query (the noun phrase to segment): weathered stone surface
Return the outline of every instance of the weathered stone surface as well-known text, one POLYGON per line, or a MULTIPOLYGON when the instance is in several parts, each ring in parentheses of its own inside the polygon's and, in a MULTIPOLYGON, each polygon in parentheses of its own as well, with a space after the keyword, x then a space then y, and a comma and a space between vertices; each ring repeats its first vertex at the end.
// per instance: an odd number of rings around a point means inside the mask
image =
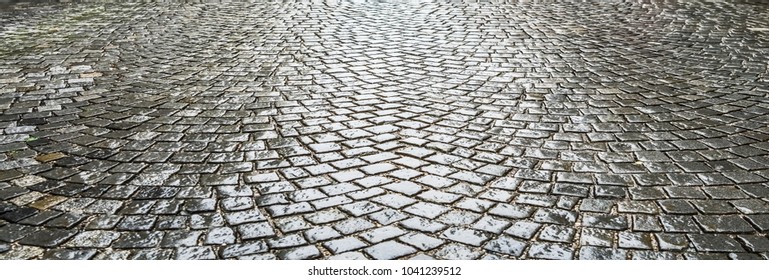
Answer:
POLYGON ((590 5, 573 1, 509 1, 492 5, 470 1, 342 1, 310 6, 297 1, 244 1, 222 5, 208 1, 188 1, 174 5, 152 1, 102 4, 94 1, 0 5, 0 185, 0 259, 730 259, 767 258, 769 222, 769 87, 765 27, 769 22, 757 1, 652 1, 637 2, 592 1, 590 5))

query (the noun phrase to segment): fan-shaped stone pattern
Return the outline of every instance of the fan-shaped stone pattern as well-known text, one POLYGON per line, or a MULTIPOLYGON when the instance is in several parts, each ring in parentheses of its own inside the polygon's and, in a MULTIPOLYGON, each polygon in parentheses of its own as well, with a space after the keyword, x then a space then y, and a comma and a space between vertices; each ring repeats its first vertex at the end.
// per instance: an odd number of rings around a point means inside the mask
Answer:
POLYGON ((0 11, 0 246, 0 258, 191 259, 226 258, 256 259, 529 258, 580 259, 767 258, 769 247, 769 121, 768 117, 766 4, 752 1, 648 1, 644 3, 617 1, 538 3, 438 3, 357 1, 320 5, 297 2, 269 3, 137 3, 19 4, 0 11))

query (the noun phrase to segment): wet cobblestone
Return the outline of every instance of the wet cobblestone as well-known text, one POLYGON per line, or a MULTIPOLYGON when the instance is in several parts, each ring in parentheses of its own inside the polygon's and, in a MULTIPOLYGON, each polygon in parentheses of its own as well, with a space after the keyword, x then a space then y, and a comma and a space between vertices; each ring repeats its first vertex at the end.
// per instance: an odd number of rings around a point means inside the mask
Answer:
POLYGON ((765 259, 769 253, 769 41, 767 4, 759 1, 644 1, 545 2, 509 1, 489 5, 474 2, 344 1, 316 5, 300 1, 213 3, 98 2, 15 4, 0 10, 0 259, 677 259, 765 259))

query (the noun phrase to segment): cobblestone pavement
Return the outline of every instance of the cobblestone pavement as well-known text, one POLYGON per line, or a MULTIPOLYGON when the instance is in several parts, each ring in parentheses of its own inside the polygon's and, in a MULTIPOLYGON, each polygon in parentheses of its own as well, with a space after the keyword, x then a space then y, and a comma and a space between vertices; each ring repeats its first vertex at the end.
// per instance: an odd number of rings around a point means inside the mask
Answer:
POLYGON ((399 1, 232 3, 101 3, 16 5, 0 11, 0 259, 495 259, 767 259, 769 255, 769 4, 759 1, 647 1, 583 1, 481 3, 399 1))

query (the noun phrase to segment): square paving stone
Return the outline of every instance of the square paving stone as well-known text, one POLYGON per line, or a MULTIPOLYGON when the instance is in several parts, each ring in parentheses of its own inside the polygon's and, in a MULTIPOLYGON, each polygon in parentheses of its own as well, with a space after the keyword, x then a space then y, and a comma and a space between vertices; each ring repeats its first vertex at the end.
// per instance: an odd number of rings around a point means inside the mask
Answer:
POLYGON ((117 232, 98 230, 93 231, 88 231, 82 232, 78 234, 73 238, 63 245, 67 247, 92 248, 103 248, 107 247, 115 240, 121 235, 117 232))
POLYGON ((433 190, 429 190, 419 194, 417 197, 429 202, 443 204, 452 203, 456 201, 461 198, 461 196, 454 194, 433 190))
POLYGON ((185 210, 192 213, 208 212, 215 211, 217 202, 216 199, 210 198, 205 198, 203 199, 189 199, 185 201, 184 206, 185 210))
POLYGON ((397 239, 420 250, 425 251, 438 247, 445 243, 446 241, 436 238, 420 233, 411 233, 401 236, 397 239))
POLYGON ((628 250, 610 248, 587 246, 580 247, 579 256, 579 260, 627 260, 628 250))
POLYGON ((416 252, 416 249, 412 247, 396 241, 388 241, 363 249, 366 253, 375 259, 382 260, 387 260, 396 259, 416 252))
POLYGON ((701 215, 694 218, 706 232, 719 233, 731 233, 754 232, 755 230, 751 225, 739 216, 735 215, 701 215))
POLYGON ((696 214, 697 211, 691 204, 684 200, 662 200, 657 202, 664 212, 672 214, 696 214))
POLYGON ((444 246, 437 250, 434 254, 437 259, 456 260, 471 260, 479 258, 482 254, 481 250, 476 249, 461 244, 451 243, 444 246))
POLYGON ((400 222, 400 225, 408 229, 416 230, 425 232, 430 233, 434 233, 444 229, 448 226, 447 225, 419 217, 413 217, 400 222))
POLYGON ((531 239, 539 230, 542 226, 542 224, 526 221, 516 221, 506 230, 503 232, 512 236, 524 239, 531 239))
POLYGON ((418 202, 414 199, 400 194, 395 194, 389 193, 391 194, 387 194, 375 197, 371 200, 373 201, 389 207, 398 209, 418 202))
POLYGON ((166 248, 185 247, 189 247, 198 245, 198 241, 200 237, 205 232, 201 231, 175 230, 172 230, 166 232, 162 239, 160 243, 160 247, 166 248))
POLYGON ((217 227, 209 230, 204 240, 204 244, 209 245, 217 245, 230 244, 235 243, 236 240, 235 231, 228 227, 217 227))
POLYGON ((759 254, 749 253, 729 253, 728 255, 729 259, 734 260, 766 260, 766 258, 759 254))
POLYGON ((291 217, 283 218, 274 220, 275 225, 277 226, 280 231, 286 233, 290 233, 310 228, 312 226, 301 217, 297 216, 293 216, 291 217))
POLYGON ((17 208, 13 210, 0 215, 0 218, 9 222, 15 223, 25 219, 34 215, 38 213, 38 210, 33 208, 23 207, 21 208, 17 208))
POLYGON ((631 259, 634 260, 674 260, 678 259, 676 255, 672 253, 668 252, 664 252, 642 251, 632 251, 631 254, 632 255, 631 259))
POLYGON ((367 258, 363 253, 357 252, 346 252, 341 254, 328 257, 328 260, 368 260, 368 256, 367 258))
POLYGON ((276 234, 273 228, 269 223, 265 222, 261 222, 259 223, 254 223, 244 224, 237 227, 238 231, 242 239, 253 239, 267 237, 276 235, 276 234))
POLYGON ((371 243, 378 243, 385 240, 391 239, 406 233, 406 231, 394 226, 387 226, 381 227, 361 234, 362 238, 371 243))
POLYGON ((349 218, 351 219, 346 219, 336 223, 334 226, 334 228, 344 235, 346 235, 361 231, 375 227, 375 225, 369 221, 363 218, 349 218))
POLYGON ((617 204, 618 208, 618 212, 623 213, 632 213, 653 214, 658 214, 659 210, 658 206, 654 202, 648 201, 622 201, 617 204))
POLYGON ((275 249, 295 247, 307 244, 307 242, 302 235, 298 234, 290 234, 288 235, 278 236, 270 238, 266 240, 269 247, 275 249))
POLYGON ((709 234, 690 234, 688 236, 695 249, 700 252, 744 252, 745 250, 736 240, 732 238, 727 235, 709 234))
POLYGON ((744 214, 752 215, 753 214, 765 214, 769 213, 769 202, 764 201, 756 199, 751 199, 749 200, 738 200, 730 202, 735 206, 735 208, 744 214))
POLYGON ((496 203, 487 200, 483 200, 472 198, 463 198, 453 206, 463 209, 475 212, 484 212, 490 208, 490 207, 496 203))
POLYGON ((571 225, 575 223, 577 218, 577 214, 575 212, 558 209, 551 209, 543 208, 538 210, 534 213, 533 220, 536 222, 557 224, 564 225, 571 225))
MULTIPOLYGON (((256 254, 241 256, 237 257, 238 260, 277 260, 278 258, 279 257, 275 254, 271 253, 265 253, 261 254, 256 254)), ((306 251, 308 252, 301 252, 304 253, 311 253, 311 251, 306 251)), ((294 251, 288 250, 292 253, 294 251)))
POLYGON ((14 242, 34 233, 41 228, 34 227, 18 224, 9 224, 4 226, 0 227, 0 241, 7 242, 14 242))
POLYGON ((593 191, 596 198, 607 198, 620 199, 625 198, 628 194, 628 187, 612 186, 607 186, 599 185, 594 187, 593 191))
POLYGON ((266 217, 258 210, 254 209, 249 210, 234 212, 225 213, 224 217, 227 223, 233 226, 240 225, 245 223, 249 223, 265 221, 266 217))
POLYGON ((135 231, 146 230, 150 230, 153 226, 157 218, 156 216, 141 216, 138 215, 134 216, 125 216, 117 226, 116 229, 121 230, 130 230, 135 231))
POLYGON ((629 224, 627 219, 625 216, 621 215, 595 214, 583 214, 583 220, 582 222, 584 226, 591 227, 606 229, 617 230, 624 230, 629 228, 629 224))
POLYGON ((78 234, 76 230, 48 229, 42 229, 44 230, 37 231, 19 240, 20 244, 35 246, 40 247, 47 247, 49 248, 58 246, 62 244, 76 234, 78 234))
POLYGON ((545 225, 539 235, 538 240, 554 242, 571 243, 576 233, 576 229, 557 225, 545 225))
POLYGON ((86 225, 86 229, 112 229, 122 220, 123 216, 115 215, 97 215, 89 221, 86 225))
POLYGON ((736 236, 740 242, 745 245, 748 250, 752 252, 769 252, 769 239, 765 236, 743 235, 736 236))
POLYGON ((113 242, 112 247, 115 248, 149 248, 157 246, 160 242, 164 234, 163 232, 129 232, 121 234, 118 239, 113 242))
POLYGON ((497 238, 491 240, 484 245, 484 249, 498 253, 512 256, 516 257, 520 257, 523 253, 525 249, 528 245, 527 243, 508 236, 500 236, 497 238))
POLYGON ((351 181, 365 177, 365 174, 356 170, 351 170, 349 171, 344 171, 330 174, 331 177, 338 182, 342 183, 345 182, 351 181))
POLYGON ((383 185, 392 182, 393 180, 389 178, 380 176, 366 176, 366 177, 353 181, 356 183, 364 187, 369 188, 371 187, 383 185))
POLYGON ((469 229, 462 228, 458 227, 451 227, 444 231, 441 235, 441 237, 458 242, 474 246, 480 246, 484 242, 490 238, 486 233, 480 231, 469 229))
POLYGON ((321 255, 320 251, 316 247, 311 245, 306 246, 284 250, 278 253, 278 257, 282 259, 291 260, 303 260, 314 259, 320 257, 321 255))
POLYGON ((370 198, 379 195, 386 193, 386 191, 380 188, 376 187, 377 188, 372 188, 351 192, 347 194, 345 194, 355 200, 361 200, 370 198))
POLYGON ((659 216, 660 221, 666 232, 682 232, 693 233, 700 232, 699 228, 691 216, 659 216))
POLYGON ((528 257, 539 259, 565 260, 569 260, 573 258, 574 254, 574 250, 568 246, 559 244, 551 243, 535 243, 530 246, 528 253, 528 257))
POLYGON ((656 216, 652 215, 632 215, 633 225, 633 231, 650 232, 655 232, 662 231, 663 229, 656 216))
POLYGON ((442 214, 450 210, 449 208, 438 204, 422 202, 417 203, 409 206, 403 209, 403 211, 412 214, 430 219, 433 219, 442 214))
POLYGON ((620 248, 633 249, 645 249, 647 250, 652 249, 652 237, 650 233, 646 233, 620 232, 618 236, 618 242, 620 248))
POLYGON ((266 209, 269 214, 273 217, 278 217, 291 215, 298 214, 308 213, 313 211, 312 207, 309 203, 305 202, 300 202, 302 203, 298 203, 286 205, 280 205, 268 206, 266 209))
POLYGON ((730 259, 728 254, 724 253, 687 253, 683 254, 684 259, 689 260, 728 260, 730 259))
POLYGON ((51 260, 86 260, 90 259, 97 254, 97 251, 93 249, 80 250, 70 249, 53 249, 46 252, 42 257, 42 259, 51 260))
POLYGON ((467 227, 474 223, 480 218, 481 218, 481 214, 460 210, 451 210, 440 216, 436 220, 436 221, 450 225, 467 227))
POLYGON ((605 247, 611 247, 615 238, 616 233, 612 231, 599 229, 589 228, 582 228, 580 236, 580 245, 596 246, 605 247))
POLYGON ((319 211, 304 215, 305 219, 314 224, 323 224, 338 221, 344 219, 348 217, 348 215, 341 211, 336 209, 328 209, 319 211))
POLYGON ((353 237, 347 237, 343 238, 329 241, 323 243, 324 248, 325 247, 333 253, 337 254, 349 251, 354 250, 368 246, 366 243, 357 238, 353 237))
POLYGON ((195 214, 191 215, 189 220, 190 228, 195 229, 206 229, 214 227, 223 226, 225 223, 223 217, 218 213, 204 213, 200 214, 195 214))
POLYGON ((739 212, 731 205, 728 202, 719 200, 698 200, 696 201, 692 201, 692 204, 699 210, 703 213, 708 214, 738 214, 739 212))
POLYGON ((615 202, 611 200, 601 199, 583 199, 581 204, 579 210, 585 212, 595 212, 606 213, 610 212, 615 203, 615 202))
POLYGON ((238 184, 238 180, 239 176, 236 174, 205 174, 200 177, 200 183, 207 186, 229 185, 233 185, 238 184))
POLYGON ((303 232, 306 238, 309 242, 314 243, 318 241, 323 241, 342 236, 340 233, 331 227, 327 226, 321 226, 319 227, 313 227, 303 232))
POLYGON ((175 259, 180 260, 211 260, 216 259, 216 255, 211 247, 203 247, 197 246, 195 247, 181 247, 176 249, 175 255, 175 259))
POLYGON ((391 209, 384 209, 384 210, 368 215, 369 218, 375 221, 380 224, 385 225, 389 225, 400 221, 409 218, 410 216, 405 214, 400 211, 391 209))
POLYGON ((393 183, 382 186, 381 187, 388 190, 401 193, 408 196, 412 196, 419 192, 423 190, 423 187, 411 182, 404 181, 404 182, 393 183))
POLYGON ((497 234, 499 234, 503 231, 510 226, 511 223, 507 221, 495 218, 491 216, 484 216, 474 224, 472 228, 479 230, 497 234))
POLYGON ((39 256, 43 254, 44 249, 36 247, 28 246, 20 246, 0 255, 0 260, 25 260, 34 258, 39 256))
MULTIPOLYGON (((434 188, 440 189, 448 187, 456 183, 456 181, 440 176, 431 175, 427 175, 418 178, 414 181, 434 188)), ((421 169, 425 171, 425 168, 421 169)))
POLYGON ((750 215, 746 216, 747 220, 748 220, 755 226, 762 231, 768 231, 769 229, 769 215, 765 214, 760 214, 762 215, 750 215))
POLYGON ((508 204, 498 204, 492 208, 488 212, 489 214, 507 218, 520 219, 524 219, 529 217, 535 212, 535 208, 528 206, 508 204))
POLYGON ((376 204, 366 201, 362 201, 344 205, 338 208, 356 217, 362 216, 368 214, 381 210, 383 208, 376 204))
POLYGON ((268 248, 264 241, 257 241, 255 242, 251 242, 235 244, 229 245, 221 248, 220 255, 224 258, 230 258, 261 253, 267 252, 268 248))

